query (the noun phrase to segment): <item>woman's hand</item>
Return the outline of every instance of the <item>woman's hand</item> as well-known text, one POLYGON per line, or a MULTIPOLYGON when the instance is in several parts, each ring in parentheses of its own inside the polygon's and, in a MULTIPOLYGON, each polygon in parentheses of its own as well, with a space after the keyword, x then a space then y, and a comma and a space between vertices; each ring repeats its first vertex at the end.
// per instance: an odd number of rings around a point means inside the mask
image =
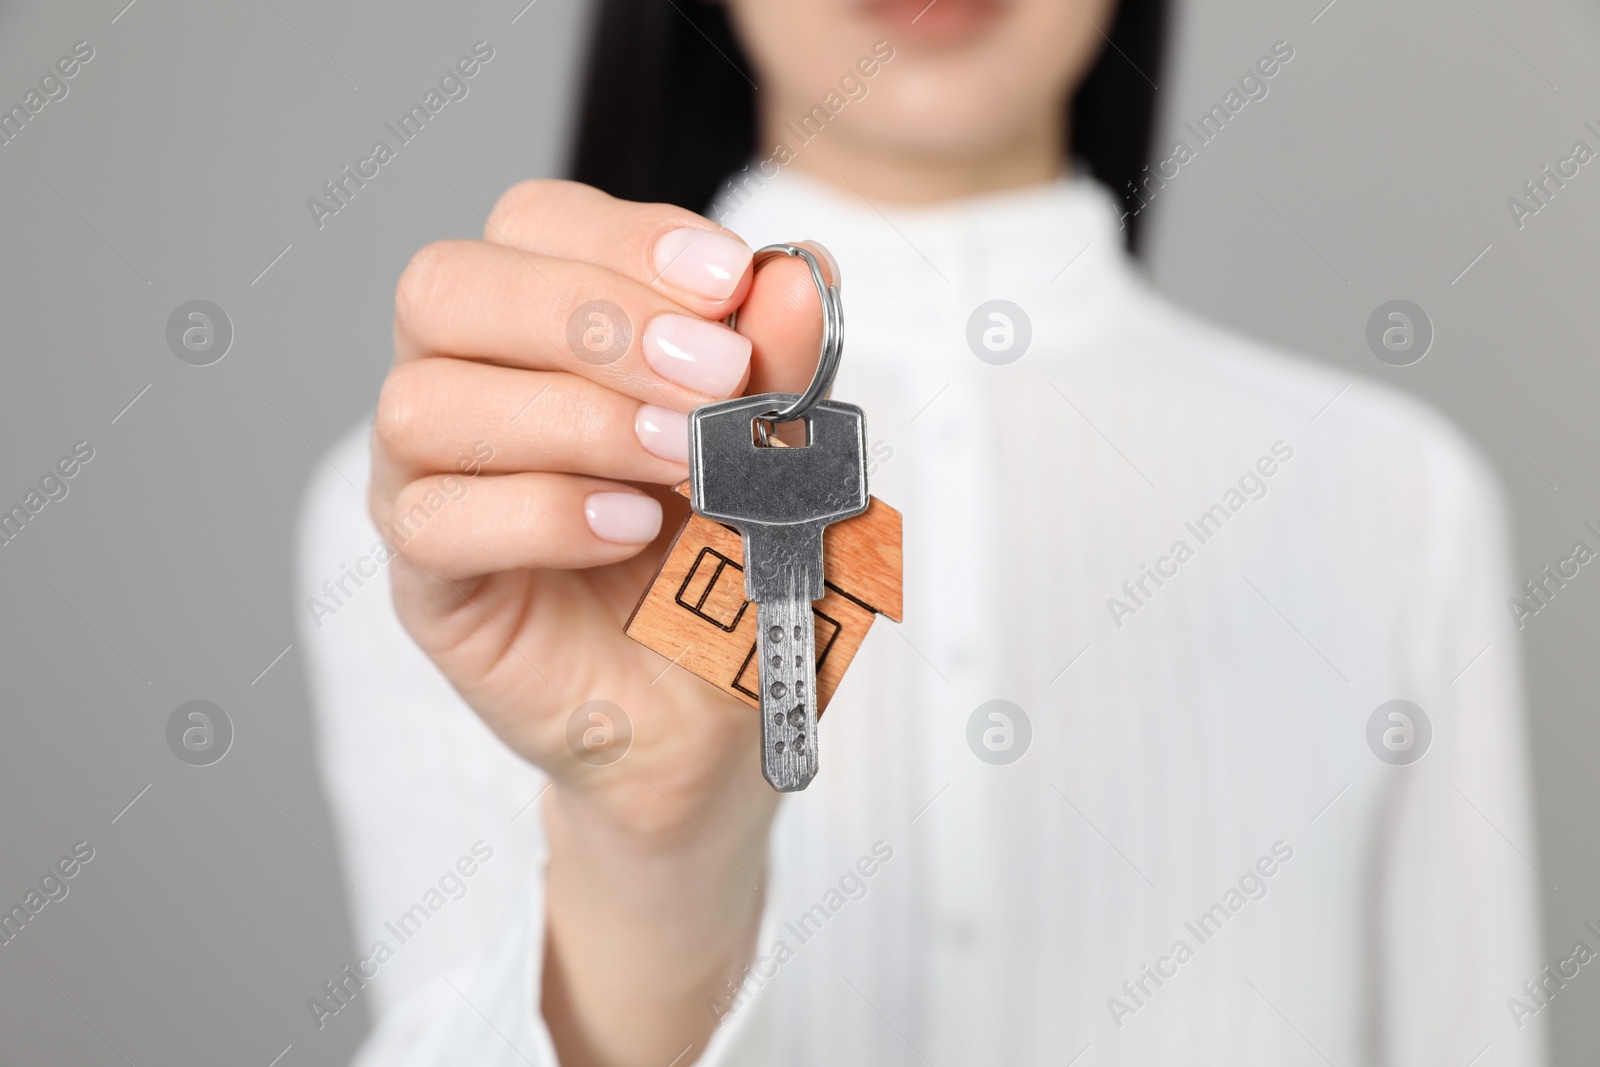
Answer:
POLYGON ((575 183, 543 181, 518 184, 500 200, 480 241, 445 241, 423 248, 407 267, 396 292, 395 365, 382 390, 375 426, 370 510, 397 555, 390 568, 394 599, 402 623, 472 707, 506 743, 553 778, 544 813, 551 846, 544 1009, 565 1062, 668 1061, 711 1030, 706 1001, 749 958, 774 795, 758 773, 758 719, 753 711, 624 636, 622 625, 657 568, 687 508, 667 487, 687 477, 685 413, 699 403, 747 391, 801 390, 813 370, 821 328, 820 308, 804 264, 780 260, 752 279, 749 248, 730 232, 675 206, 630 204, 575 183), (632 747, 620 762, 598 767, 579 759, 568 743, 568 721, 582 703, 599 699, 619 705, 632 722, 632 747), (739 307, 739 333, 718 322, 739 307))

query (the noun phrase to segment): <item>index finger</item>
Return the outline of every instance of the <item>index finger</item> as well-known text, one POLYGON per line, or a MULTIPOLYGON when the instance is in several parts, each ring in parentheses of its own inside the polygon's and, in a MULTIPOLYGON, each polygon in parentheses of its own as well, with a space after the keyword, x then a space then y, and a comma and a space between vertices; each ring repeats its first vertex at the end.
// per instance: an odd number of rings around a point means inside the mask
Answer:
POLYGON ((653 288, 694 313, 711 320, 725 318, 744 298, 750 286, 751 248, 734 233, 701 216, 670 204, 626 202, 578 182, 534 179, 514 186, 502 196, 485 224, 485 240, 553 258, 588 262, 653 288))

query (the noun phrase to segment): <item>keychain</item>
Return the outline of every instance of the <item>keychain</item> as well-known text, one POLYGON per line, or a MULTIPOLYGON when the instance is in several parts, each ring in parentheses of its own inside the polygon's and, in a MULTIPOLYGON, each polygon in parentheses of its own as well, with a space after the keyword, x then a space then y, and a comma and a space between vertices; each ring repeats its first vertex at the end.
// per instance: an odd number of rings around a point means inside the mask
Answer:
POLYGON ((690 414, 690 479, 676 490, 690 498, 693 511, 625 627, 630 637, 757 709, 762 719, 762 771, 769 783, 780 792, 804 789, 818 771, 817 723, 877 614, 899 622, 902 614, 902 515, 867 493, 864 413, 853 405, 826 399, 843 354, 843 315, 837 287, 828 285, 815 255, 799 245, 779 243, 754 254, 753 268, 782 255, 805 260, 822 302, 825 326, 817 370, 804 394, 765 393, 702 405, 690 414), (772 432, 778 423, 805 423, 805 444, 787 447, 772 432))

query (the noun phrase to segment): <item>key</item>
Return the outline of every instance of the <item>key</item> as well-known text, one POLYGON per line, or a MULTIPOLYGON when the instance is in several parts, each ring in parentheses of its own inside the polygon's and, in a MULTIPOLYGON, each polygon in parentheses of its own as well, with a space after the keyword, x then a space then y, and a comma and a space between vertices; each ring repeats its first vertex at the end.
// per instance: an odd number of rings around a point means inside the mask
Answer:
POLYGON ((758 605, 757 657, 759 678, 763 776, 779 792, 805 789, 818 770, 816 667, 813 603, 824 595, 822 535, 826 525, 863 513, 868 505, 864 413, 855 405, 819 400, 804 415, 808 443, 794 448, 761 444, 767 428, 762 418, 795 399, 794 394, 761 394, 701 406, 690 415, 691 505, 698 515, 739 529, 743 540, 746 597, 758 605))

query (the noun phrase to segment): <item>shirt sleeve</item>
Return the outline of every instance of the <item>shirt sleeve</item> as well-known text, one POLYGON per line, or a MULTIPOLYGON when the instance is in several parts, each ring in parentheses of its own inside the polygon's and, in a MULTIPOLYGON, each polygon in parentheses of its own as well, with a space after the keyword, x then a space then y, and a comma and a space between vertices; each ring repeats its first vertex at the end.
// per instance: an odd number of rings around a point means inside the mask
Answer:
MULTIPOLYGON (((312 1027, 351 1026, 362 1003, 373 1024, 354 1062, 359 1067, 557 1067, 553 1042, 538 1010, 544 946, 546 844, 538 804, 547 783, 543 773, 507 749, 476 716, 405 632, 393 609, 387 577, 387 552, 365 509, 370 424, 360 425, 328 451, 329 462, 314 475, 303 500, 297 537, 296 607, 312 696, 318 762, 339 846, 337 869, 348 900, 354 939, 351 963, 306 1004, 312 1027)), ((762 996, 754 991, 726 1018, 698 1063, 723 1067, 770 1062, 758 1054, 762 996)), ((773 910, 769 900, 759 944, 770 943, 773 910)))
POLYGON ((1429 720, 1430 745, 1417 763, 1395 768, 1373 837, 1379 856, 1375 893, 1376 966, 1372 1041, 1376 1062, 1425 1065, 1469 1062, 1492 1046, 1495 1064, 1536 1065, 1545 1060, 1544 1015, 1514 1010, 1519 1000, 1532 1007, 1522 983, 1539 980, 1539 897, 1546 879, 1536 852, 1521 690, 1519 641, 1504 601, 1512 587, 1506 516, 1494 479, 1462 448, 1433 479, 1439 505, 1430 510, 1430 625, 1418 625, 1414 694, 1394 694, 1420 704, 1429 720))
MULTIPOLYGON (((412 1000, 379 1020, 355 1061, 354 1067, 554 1067, 559 1063, 549 1032, 538 1010, 544 941, 544 864, 540 856, 524 893, 504 922, 491 947, 477 959, 443 973, 417 991, 412 1000)), ((765 998, 754 989, 738 1011, 726 1016, 699 1059, 677 1061, 707 1067, 753 1067, 775 1063, 768 1053, 765 998)), ((765 914, 759 943, 771 943, 773 919, 765 914)))

